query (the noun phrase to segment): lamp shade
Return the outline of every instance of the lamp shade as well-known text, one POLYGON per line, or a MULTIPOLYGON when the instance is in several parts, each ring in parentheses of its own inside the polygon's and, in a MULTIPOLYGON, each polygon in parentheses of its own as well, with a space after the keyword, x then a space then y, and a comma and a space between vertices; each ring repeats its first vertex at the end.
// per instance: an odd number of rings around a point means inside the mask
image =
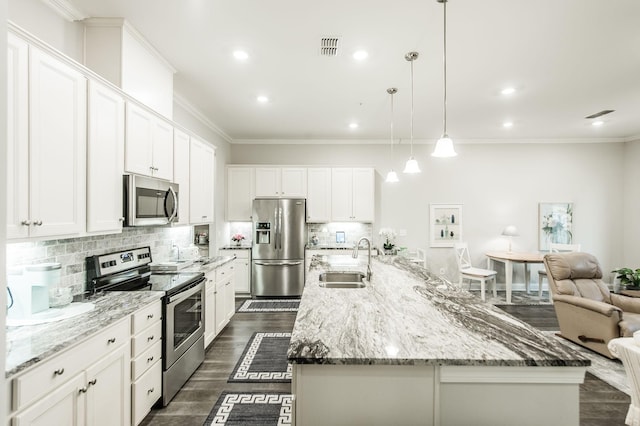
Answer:
POLYGON ((518 232, 517 228, 513 225, 508 225, 503 229, 502 234, 504 236, 510 236, 510 237, 519 235, 518 232))
POLYGON ((397 174, 394 170, 390 170, 387 175, 385 181, 385 182, 390 183, 394 183, 399 181, 397 174))
POLYGON ((457 156, 453 145, 453 141, 445 134, 437 142, 434 150, 431 155, 434 157, 439 157, 444 158, 449 157, 453 157, 457 156))
POLYGON ((414 157, 410 157, 407 161, 405 165, 405 170, 404 168, 403 173, 413 174, 418 173, 422 172, 421 171, 417 162, 414 157))

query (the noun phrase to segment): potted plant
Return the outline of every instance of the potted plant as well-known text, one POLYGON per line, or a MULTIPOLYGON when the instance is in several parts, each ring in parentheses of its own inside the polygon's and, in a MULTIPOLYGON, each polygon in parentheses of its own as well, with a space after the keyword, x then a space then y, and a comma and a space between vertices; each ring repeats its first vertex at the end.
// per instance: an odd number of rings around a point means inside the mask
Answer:
POLYGON ((640 268, 634 270, 630 268, 620 268, 612 271, 613 272, 618 274, 616 278, 620 279, 620 284, 627 289, 640 289, 640 268))
POLYGON ((381 228, 378 234, 384 238, 383 245, 384 250, 386 254, 393 254, 393 250, 395 246, 393 242, 396 236, 396 232, 391 228, 381 228))

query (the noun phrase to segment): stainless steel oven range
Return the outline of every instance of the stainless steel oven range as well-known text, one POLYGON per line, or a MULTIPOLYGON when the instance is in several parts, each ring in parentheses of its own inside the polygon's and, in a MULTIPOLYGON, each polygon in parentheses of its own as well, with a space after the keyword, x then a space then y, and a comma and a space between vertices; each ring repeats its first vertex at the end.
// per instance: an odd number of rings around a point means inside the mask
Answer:
POLYGON ((203 273, 185 272, 152 274, 149 265, 152 259, 149 246, 94 256, 86 258, 87 270, 87 291, 92 294, 107 291, 163 291, 163 354, 162 403, 166 406, 202 362, 204 358, 204 277, 203 273))

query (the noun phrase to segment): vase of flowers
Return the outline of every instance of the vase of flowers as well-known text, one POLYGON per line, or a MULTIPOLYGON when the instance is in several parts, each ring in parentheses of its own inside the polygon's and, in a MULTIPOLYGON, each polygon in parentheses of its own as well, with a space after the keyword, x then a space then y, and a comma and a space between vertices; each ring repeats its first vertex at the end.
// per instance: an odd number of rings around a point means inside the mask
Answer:
POLYGON ((235 245, 240 246, 242 241, 243 240, 245 239, 244 235, 240 234, 241 233, 237 233, 233 235, 232 236, 231 238, 235 245))
POLYGON ((379 234, 383 239, 383 247, 386 254, 392 254, 395 246, 394 241, 397 234, 392 228, 380 228, 379 234))

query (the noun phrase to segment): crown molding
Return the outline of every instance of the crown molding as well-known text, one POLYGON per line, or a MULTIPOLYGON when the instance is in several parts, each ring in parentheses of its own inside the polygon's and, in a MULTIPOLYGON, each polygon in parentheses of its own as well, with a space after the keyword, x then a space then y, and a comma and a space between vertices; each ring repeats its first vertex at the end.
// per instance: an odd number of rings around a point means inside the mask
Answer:
MULTIPOLYGON (((276 145, 382 145, 389 144, 389 139, 234 139, 232 143, 237 144, 276 145)), ((634 139, 624 138, 603 138, 581 139, 576 138, 556 139, 458 139, 454 140, 454 144, 460 144, 464 145, 469 144, 571 144, 598 143, 621 143, 638 139, 639 137, 634 139)), ((438 139, 425 139, 415 140, 414 138, 413 145, 435 145, 438 139)), ((405 139, 394 145, 409 146, 409 141, 405 139)))
POLYGON ((173 98, 174 102, 179 106, 185 110, 208 128, 221 137, 229 143, 234 143, 233 139, 219 127, 214 123, 199 109, 192 104, 185 98, 179 94, 174 91, 173 98))
POLYGON ((45 4, 54 10, 55 12, 66 20, 71 22, 83 20, 89 16, 87 15, 77 8, 67 0, 40 0, 45 4))

